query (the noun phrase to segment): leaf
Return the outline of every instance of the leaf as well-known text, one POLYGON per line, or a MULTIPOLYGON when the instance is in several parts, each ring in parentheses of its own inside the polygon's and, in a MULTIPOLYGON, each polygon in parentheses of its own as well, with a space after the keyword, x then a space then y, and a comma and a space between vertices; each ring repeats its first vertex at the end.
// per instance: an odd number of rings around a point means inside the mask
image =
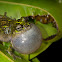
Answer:
MULTIPOLYGON (((57 3, 55 0, 54 1, 52 0, 52 1, 49 1, 50 0, 46 1, 46 0, 40 0, 38 1, 38 0, 31 0, 29 1, 29 0, 21 0, 21 1, 19 1, 17 0, 17 1, 12 0, 13 2, 11 2, 11 0, 9 0, 10 2, 6 2, 6 1, 0 1, 0 13, 2 15, 4 14, 4 12, 7 12, 7 16, 9 16, 9 17, 12 16, 12 18, 16 18, 17 19, 23 16, 36 15, 40 14, 40 15, 49 14, 50 13, 51 15, 53 15, 54 18, 54 17, 59 27, 60 32, 59 35, 55 39, 51 40, 48 42, 46 43, 46 42, 43 42, 40 48, 34 53, 33 54, 30 54, 30 58, 32 59, 33 58, 44 51, 45 49, 47 49, 52 43, 53 42, 59 39, 62 37, 62 23, 61 22, 62 15, 61 14, 62 14, 62 10, 61 7, 62 7, 62 4, 57 3), (21 4, 21 3, 25 3, 25 4, 21 4), (15 2, 18 2, 18 3, 15 3, 15 2), (27 5, 27 4, 29 4, 27 5), (44 9, 46 9, 44 10, 44 9), (58 7, 58 8, 57 8, 58 7)), ((48 34, 48 36, 52 35, 53 34, 57 32, 53 32, 54 31, 54 28, 52 28, 51 26, 49 27, 48 25, 46 26, 41 25, 39 23, 37 24, 40 29, 40 26, 42 26, 42 27, 48 27, 49 29, 46 29, 44 28, 45 30, 47 30, 48 33, 48 30, 50 30, 50 31, 52 34, 48 34), (52 31, 50 30, 50 27, 52 28, 52 31)), ((25 55, 25 54, 21 54, 24 57, 24 59, 28 61, 28 55, 25 55)), ((46 35, 43 35, 43 36, 46 36, 46 35)), ((8 1, 8 0, 7 0, 8 1)), ((43 28, 42 28, 43 29, 43 28)), ((1 48, 1 47, 0 47, 1 48)), ((13 59, 12 59, 13 60, 13 59)), ((17 62, 17 61, 16 61, 17 62)), ((35 61, 34 62, 35 62, 35 61)))
POLYGON ((0 62, 14 62, 9 58, 0 51, 0 62), (3 59, 4 56, 4 61, 3 59))

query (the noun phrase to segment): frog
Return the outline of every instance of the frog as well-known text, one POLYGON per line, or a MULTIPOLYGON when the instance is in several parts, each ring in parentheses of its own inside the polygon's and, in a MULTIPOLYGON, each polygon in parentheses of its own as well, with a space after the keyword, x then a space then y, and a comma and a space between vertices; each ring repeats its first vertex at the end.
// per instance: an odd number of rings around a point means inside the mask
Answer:
POLYGON ((5 12, 4 15, 0 15, 0 43, 6 42, 10 42, 10 45, 8 49, 8 52, 13 58, 18 57, 13 54, 13 50, 15 50, 22 54, 29 54, 33 53, 39 49, 41 45, 43 40, 47 41, 52 39, 56 37, 58 33, 57 33, 54 35, 52 35, 44 39, 42 36, 42 34, 40 30, 36 25, 36 24, 38 21, 43 24, 47 24, 52 23, 54 28, 56 28, 59 33, 59 29, 58 26, 56 22, 53 18, 54 17, 52 17, 49 15, 40 15, 42 16, 38 15, 32 16, 20 17, 22 18, 15 20, 17 19, 13 19, 7 16, 7 12, 5 12))

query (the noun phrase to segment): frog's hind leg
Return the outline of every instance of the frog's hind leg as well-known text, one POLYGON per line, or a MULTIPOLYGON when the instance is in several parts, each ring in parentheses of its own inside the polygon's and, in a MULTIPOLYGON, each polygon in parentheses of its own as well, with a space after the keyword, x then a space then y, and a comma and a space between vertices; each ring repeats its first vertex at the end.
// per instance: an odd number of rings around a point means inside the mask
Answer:
POLYGON ((42 39, 46 41, 49 40, 50 40, 56 37, 58 34, 60 32, 57 24, 53 17, 49 15, 44 15, 40 16, 39 15, 35 16, 35 18, 36 20, 42 22, 40 23, 47 24, 52 23, 53 27, 57 29, 57 33, 48 37, 46 39, 42 39))
POLYGON ((47 24, 52 23, 54 28, 57 28, 55 29, 59 30, 58 27, 58 26, 55 20, 52 16, 48 15, 44 15, 40 16, 39 15, 35 16, 35 18, 36 20, 42 22, 40 23, 47 24))

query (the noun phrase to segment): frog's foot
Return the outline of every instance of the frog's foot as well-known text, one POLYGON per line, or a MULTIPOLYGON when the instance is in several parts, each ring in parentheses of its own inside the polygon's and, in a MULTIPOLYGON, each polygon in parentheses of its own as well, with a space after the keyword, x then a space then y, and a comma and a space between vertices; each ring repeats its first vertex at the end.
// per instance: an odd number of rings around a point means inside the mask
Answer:
POLYGON ((16 59, 17 58, 21 59, 21 57, 17 55, 14 54, 14 48, 13 50, 12 45, 10 45, 7 52, 11 55, 9 56, 12 56, 15 61, 16 59))

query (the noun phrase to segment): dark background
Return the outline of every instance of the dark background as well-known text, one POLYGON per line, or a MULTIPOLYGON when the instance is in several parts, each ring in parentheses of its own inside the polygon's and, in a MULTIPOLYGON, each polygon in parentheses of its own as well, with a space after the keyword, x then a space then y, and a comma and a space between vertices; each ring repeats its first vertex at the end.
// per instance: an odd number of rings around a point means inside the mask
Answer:
POLYGON ((62 39, 61 39, 56 42, 52 43, 49 47, 50 48, 47 48, 44 52, 37 56, 37 57, 40 61, 41 62, 57 62, 55 61, 60 62, 62 62, 62 39))

